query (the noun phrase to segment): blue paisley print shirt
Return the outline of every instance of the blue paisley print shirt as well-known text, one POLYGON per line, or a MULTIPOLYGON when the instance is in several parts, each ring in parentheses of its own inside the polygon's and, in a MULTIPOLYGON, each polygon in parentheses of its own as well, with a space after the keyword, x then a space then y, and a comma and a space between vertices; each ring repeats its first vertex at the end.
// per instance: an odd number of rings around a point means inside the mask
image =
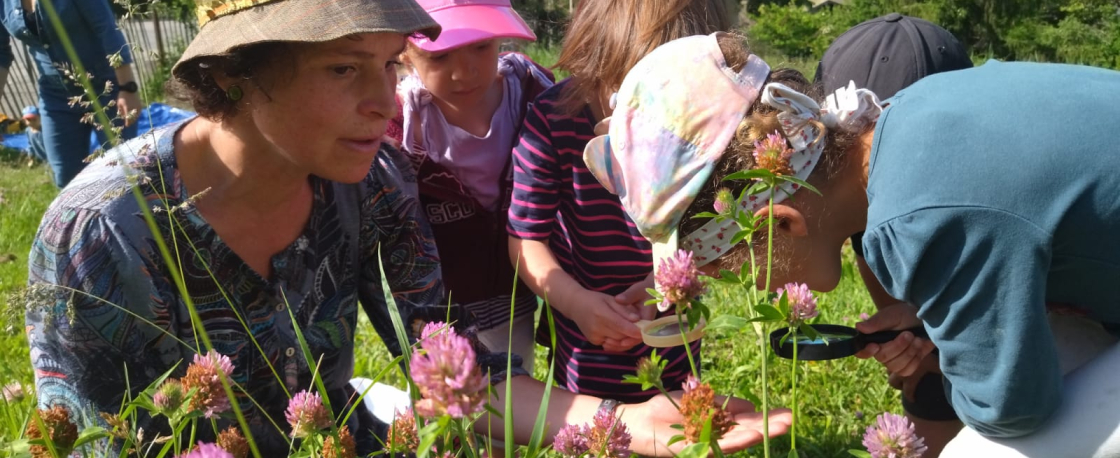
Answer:
MULTIPOLYGON (((235 368, 231 379, 242 389, 237 401, 264 456, 286 455, 289 446, 284 411, 289 396, 312 386, 312 368, 318 365, 336 416, 355 396, 348 383, 353 375, 355 335, 359 302, 394 356, 401 353, 389 314, 378 260, 384 267, 387 284, 414 343, 424 322, 454 320, 464 335, 473 336, 471 320, 459 307, 439 305, 442 292, 439 261, 429 227, 419 214, 413 173, 399 152, 385 145, 366 178, 359 184, 343 184, 311 177, 315 203, 305 229, 293 244, 272 258, 273 276, 262 278, 229 249, 191 204, 189 197, 198 190, 185 189, 176 166, 173 142, 180 123, 144 135, 113 150, 87 167, 57 198, 46 213, 30 253, 31 298, 25 322, 41 407, 66 405, 80 427, 101 422, 99 412, 118 413, 128 386, 133 396, 169 370, 178 378, 202 344, 193 331, 187 304, 161 254, 161 240, 184 277, 187 292, 216 351, 231 358, 235 368), (130 187, 137 181, 160 234, 154 236, 130 187), (312 360, 306 360, 296 335, 297 326, 306 339, 312 360)), ((504 380, 506 354, 489 352, 476 343, 483 372, 504 380)), ((351 415, 351 432, 369 431, 368 415, 351 415)), ((149 438, 167 425, 163 417, 143 424, 149 438)), ((374 451, 377 442, 358 433, 359 449, 374 451)), ((219 428, 236 423, 232 418, 219 421, 219 428)))

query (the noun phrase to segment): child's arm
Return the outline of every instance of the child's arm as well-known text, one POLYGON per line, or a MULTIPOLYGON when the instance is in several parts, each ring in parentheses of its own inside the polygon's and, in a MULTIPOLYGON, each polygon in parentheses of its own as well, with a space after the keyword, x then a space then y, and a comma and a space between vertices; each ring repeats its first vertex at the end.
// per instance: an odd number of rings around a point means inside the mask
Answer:
POLYGON ((535 105, 531 105, 526 115, 519 142, 513 151, 514 186, 509 213, 510 250, 511 262, 518 264, 520 278, 539 296, 546 298, 553 307, 565 316, 575 321, 584 335, 591 342, 613 352, 627 349, 640 342, 640 332, 632 322, 638 319, 636 313, 630 318, 629 308, 619 304, 611 296, 586 290, 561 268, 547 244, 547 239, 551 236, 560 202, 560 188, 564 185, 559 156, 553 147, 550 124, 546 117, 535 105))
POLYGON ((537 295, 546 299, 548 303, 565 316, 575 321, 588 341, 609 351, 622 351, 633 347, 641 341, 640 330, 632 323, 640 318, 636 309, 617 303, 614 297, 585 289, 561 268, 545 242, 536 240, 525 240, 510 236, 510 246, 511 262, 518 263, 519 276, 537 295))

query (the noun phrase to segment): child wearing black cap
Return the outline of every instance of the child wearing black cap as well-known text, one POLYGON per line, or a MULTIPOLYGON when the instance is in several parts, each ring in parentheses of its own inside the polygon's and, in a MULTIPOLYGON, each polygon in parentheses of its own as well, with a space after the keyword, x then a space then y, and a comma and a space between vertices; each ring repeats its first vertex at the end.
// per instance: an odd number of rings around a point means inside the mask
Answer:
MULTIPOLYGON (((863 22, 845 32, 826 51, 819 64, 814 79, 827 94, 853 81, 857 87, 870 89, 883 100, 930 74, 970 68, 973 64, 965 47, 948 31, 928 21, 893 13, 863 22)), ((936 370, 937 354, 927 356, 919 370, 907 377, 891 374, 891 384, 903 391, 902 401, 907 417, 916 424, 917 433, 924 438, 928 449, 927 456, 936 457, 947 442, 963 428, 945 395, 941 376, 936 370)), ((877 308, 901 302, 890 296, 871 272, 863 256, 861 232, 852 236, 852 246, 861 275, 877 308)), ((858 356, 870 357, 869 352, 858 356)))

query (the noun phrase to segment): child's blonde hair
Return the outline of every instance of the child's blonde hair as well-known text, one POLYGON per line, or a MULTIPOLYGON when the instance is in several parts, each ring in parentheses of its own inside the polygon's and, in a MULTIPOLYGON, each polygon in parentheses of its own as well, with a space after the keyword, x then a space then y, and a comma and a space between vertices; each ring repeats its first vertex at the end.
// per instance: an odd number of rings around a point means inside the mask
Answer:
POLYGON ((627 72, 644 56, 662 44, 676 39, 694 35, 704 35, 731 29, 731 20, 724 0, 583 0, 580 4, 565 34, 561 53, 555 66, 570 73, 573 77, 562 94, 561 107, 569 113, 577 113, 588 101, 596 99, 603 88, 616 88, 620 86, 627 72))

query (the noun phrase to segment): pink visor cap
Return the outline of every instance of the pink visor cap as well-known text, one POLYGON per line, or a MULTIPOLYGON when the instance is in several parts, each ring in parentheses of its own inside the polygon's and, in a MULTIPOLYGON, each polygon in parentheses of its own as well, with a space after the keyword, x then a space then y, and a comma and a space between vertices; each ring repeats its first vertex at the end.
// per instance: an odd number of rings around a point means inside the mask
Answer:
POLYGON ((510 0, 416 0, 419 5, 443 28, 437 40, 433 41, 424 36, 410 37, 412 43, 427 52, 438 52, 480 41, 498 38, 516 38, 536 41, 536 36, 528 25, 511 6, 510 0))

